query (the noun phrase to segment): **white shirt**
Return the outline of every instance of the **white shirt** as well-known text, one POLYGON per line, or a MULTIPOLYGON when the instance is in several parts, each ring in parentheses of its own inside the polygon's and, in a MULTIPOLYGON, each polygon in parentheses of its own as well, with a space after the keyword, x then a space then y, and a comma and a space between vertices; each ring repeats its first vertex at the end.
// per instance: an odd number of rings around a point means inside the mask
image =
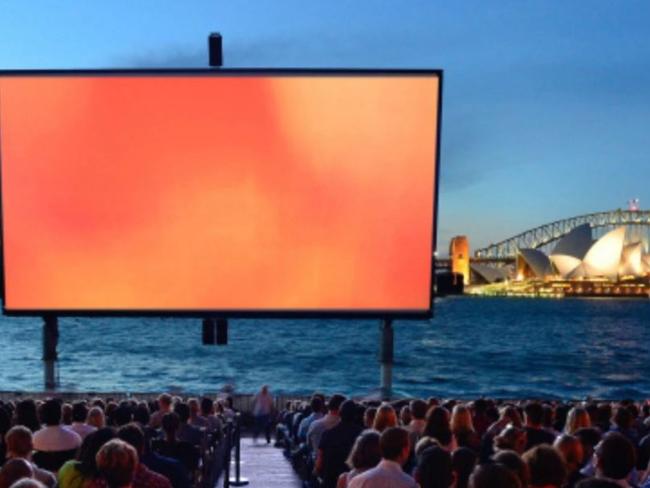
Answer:
POLYGON ((307 442, 311 447, 314 454, 317 452, 323 432, 330 429, 335 426, 340 422, 340 417, 329 413, 322 418, 314 421, 309 427, 306 438, 307 442))
POLYGON ((76 433, 81 437, 82 441, 89 434, 97 430, 94 426, 80 422, 73 422, 70 426, 66 426, 66 428, 76 433))
POLYGON ((81 437, 76 433, 60 425, 55 426, 46 426, 42 428, 33 435, 33 445, 35 450, 47 452, 66 451, 76 449, 81 445, 81 437))
POLYGON ((403 472, 402 468, 397 462, 389 460, 382 459, 377 466, 358 475, 353 478, 348 485, 348 488, 417 488, 417 484, 413 478, 407 474, 403 472))

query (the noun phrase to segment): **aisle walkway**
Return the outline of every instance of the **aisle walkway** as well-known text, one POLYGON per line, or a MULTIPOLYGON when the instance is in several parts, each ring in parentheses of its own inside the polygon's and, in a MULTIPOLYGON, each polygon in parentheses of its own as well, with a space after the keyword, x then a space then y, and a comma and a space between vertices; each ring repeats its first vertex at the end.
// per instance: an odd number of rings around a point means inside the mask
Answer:
MULTIPOLYGON (((248 479, 251 483, 247 486, 251 488, 301 488, 301 483, 299 479, 295 474, 289 461, 284 457, 282 449, 276 448, 262 440, 255 445, 250 437, 241 438, 241 476, 248 479)), ((234 474, 234 464, 231 469, 231 479, 234 474)), ((218 486, 224 486, 221 481, 218 486)))

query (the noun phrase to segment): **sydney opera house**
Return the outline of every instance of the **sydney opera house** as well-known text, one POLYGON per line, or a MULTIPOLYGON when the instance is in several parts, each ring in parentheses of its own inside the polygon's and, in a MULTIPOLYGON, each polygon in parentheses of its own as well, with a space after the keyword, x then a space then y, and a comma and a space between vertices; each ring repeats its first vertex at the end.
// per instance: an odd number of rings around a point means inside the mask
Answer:
MULTIPOLYGON (((536 248, 519 248, 514 263, 503 266, 493 266, 478 262, 467 263, 468 273, 471 277, 471 286, 465 289, 467 293, 484 295, 545 296, 559 297, 574 296, 619 296, 650 297, 650 255, 646 251, 646 245, 624 226, 611 230, 598 239, 593 239, 592 228, 588 222, 574 228, 557 241, 548 254, 536 248)), ((455 266, 452 271, 463 273, 458 267, 458 259, 453 259, 455 266)), ((455 253, 461 252, 454 248, 455 253)))
POLYGON ((537 249, 520 249, 517 257, 516 270, 516 279, 520 280, 533 278, 544 279, 582 280, 606 280, 614 282, 646 276, 650 271, 650 254, 645 253, 642 241, 629 242, 626 238, 626 227, 622 226, 609 232, 596 241, 592 241, 592 232, 589 223, 575 228, 559 240, 549 255, 537 249))

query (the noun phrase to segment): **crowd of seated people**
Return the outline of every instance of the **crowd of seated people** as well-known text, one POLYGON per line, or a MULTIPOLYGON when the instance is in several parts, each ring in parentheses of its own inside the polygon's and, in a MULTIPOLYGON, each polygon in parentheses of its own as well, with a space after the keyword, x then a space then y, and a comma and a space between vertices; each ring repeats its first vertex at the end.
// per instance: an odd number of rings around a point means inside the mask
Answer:
POLYGON ((157 400, 147 401, 124 400, 119 402, 97 398, 77 401, 71 404, 55 399, 0 402, 0 488, 16 487, 21 488, 108 488, 119 487, 146 488, 189 488, 193 486, 213 486, 223 465, 223 449, 224 427, 231 419, 223 414, 231 408, 207 397, 186 400, 163 393, 157 400))
POLYGON ((629 401, 615 402, 595 401, 573 402, 509 401, 476 400, 471 402, 428 400, 400 400, 392 403, 356 402, 341 395, 314 394, 309 402, 291 401, 278 416, 276 445, 283 448, 307 488, 468 488, 614 488, 627 487, 650 488, 650 404, 629 401))

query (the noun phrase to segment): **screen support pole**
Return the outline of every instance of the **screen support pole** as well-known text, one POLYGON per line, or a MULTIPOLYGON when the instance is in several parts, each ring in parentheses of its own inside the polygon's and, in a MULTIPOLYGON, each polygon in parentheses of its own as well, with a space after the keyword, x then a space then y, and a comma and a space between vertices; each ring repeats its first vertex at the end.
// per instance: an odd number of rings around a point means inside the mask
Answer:
POLYGON ((42 340, 44 369, 44 384, 45 390, 52 390, 56 389, 58 385, 57 376, 57 363, 58 357, 57 348, 59 335, 58 320, 57 316, 43 316, 42 340))
POLYGON ((392 372, 394 352, 394 331, 392 325, 392 319, 383 319, 380 324, 380 374, 381 378, 380 395, 382 400, 389 400, 392 396, 392 372))

